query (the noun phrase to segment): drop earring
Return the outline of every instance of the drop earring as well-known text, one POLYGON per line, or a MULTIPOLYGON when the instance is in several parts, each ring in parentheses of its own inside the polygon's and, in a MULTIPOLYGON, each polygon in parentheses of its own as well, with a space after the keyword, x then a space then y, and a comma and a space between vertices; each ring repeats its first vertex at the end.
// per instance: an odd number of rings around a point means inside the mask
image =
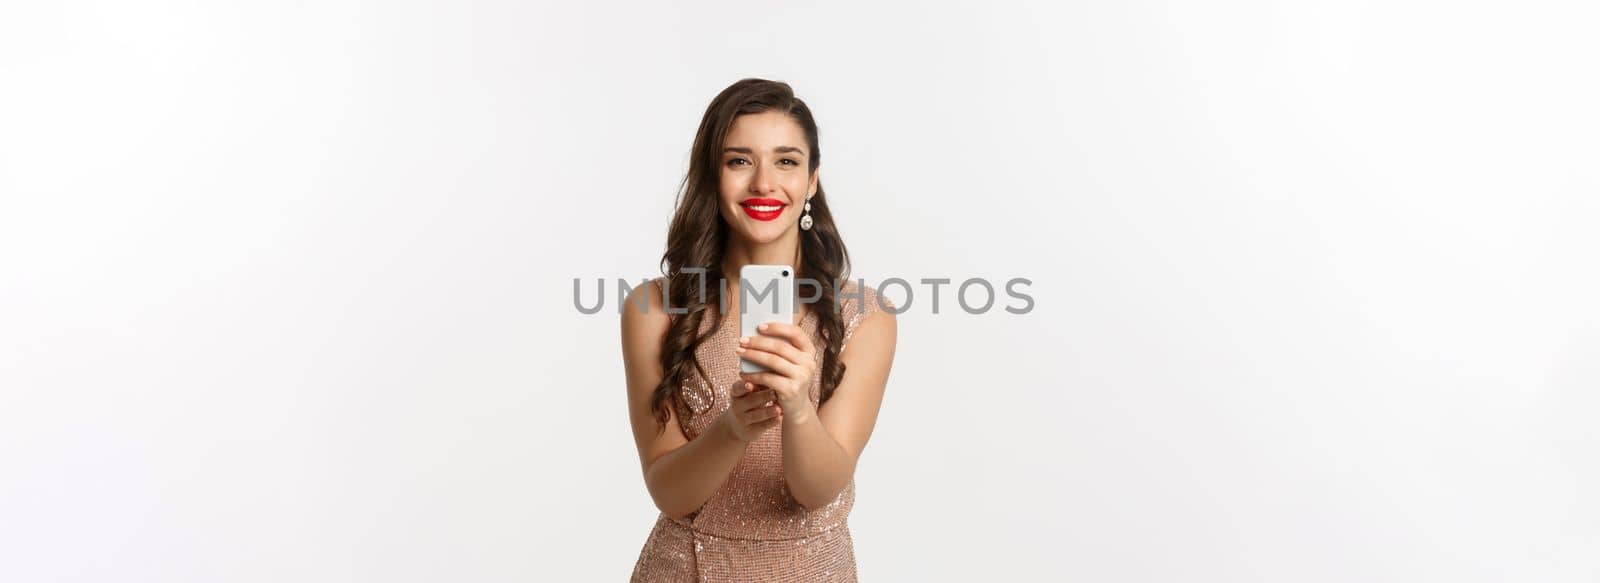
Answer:
POLYGON ((813 221, 810 215, 811 208, 810 197, 808 197, 804 205, 804 212, 799 222, 799 225, 802 230, 808 230, 812 227, 813 221))

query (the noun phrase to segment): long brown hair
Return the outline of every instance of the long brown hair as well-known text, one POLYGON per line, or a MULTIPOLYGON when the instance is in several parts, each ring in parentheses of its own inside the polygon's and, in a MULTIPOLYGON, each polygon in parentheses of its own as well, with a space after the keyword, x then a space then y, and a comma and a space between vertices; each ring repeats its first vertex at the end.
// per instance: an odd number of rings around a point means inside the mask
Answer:
MULTIPOLYGON (((693 143, 688 170, 681 185, 662 260, 663 271, 669 291, 670 307, 688 309, 685 313, 671 315, 660 358, 664 373, 651 398, 660 430, 664 430, 669 408, 675 403, 683 426, 693 414, 677 394, 695 374, 709 385, 710 378, 695 356, 696 349, 720 327, 724 314, 712 307, 725 304, 722 268, 729 227, 718 210, 721 152, 727 135, 737 116, 777 110, 795 120, 804 131, 809 149, 808 173, 815 173, 821 161, 817 126, 810 110, 787 83, 747 77, 731 85, 718 94, 706 108, 693 143), (715 314, 714 325, 703 334, 699 330, 709 311, 715 314), (716 294, 701 298, 701 285, 716 287, 716 294), (684 271, 688 268, 704 268, 704 274, 684 271)), ((845 326, 836 307, 837 286, 849 276, 848 254, 831 215, 820 179, 811 201, 812 228, 800 231, 800 265, 797 276, 820 283, 821 296, 812 307, 820 337, 817 347, 823 351, 820 373, 821 402, 827 402, 843 377, 846 366, 838 359, 845 326)))

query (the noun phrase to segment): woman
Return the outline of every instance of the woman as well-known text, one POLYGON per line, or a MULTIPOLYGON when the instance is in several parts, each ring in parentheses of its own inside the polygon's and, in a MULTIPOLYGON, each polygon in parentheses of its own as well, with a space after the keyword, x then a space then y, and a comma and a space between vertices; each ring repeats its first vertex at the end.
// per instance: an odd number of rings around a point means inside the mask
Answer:
POLYGON ((622 312, 622 335, 631 420, 648 491, 661 512, 634 568, 633 581, 855 581, 854 551, 846 520, 854 500, 853 471, 873 429, 892 361, 896 334, 893 306, 859 283, 848 281, 848 258, 819 181, 818 131, 810 111, 785 83, 746 78, 726 88, 710 103, 699 126, 662 260, 666 275, 639 287, 622 312), (738 338, 739 271, 746 264, 792 264, 800 280, 820 283, 802 287, 799 306, 794 323, 773 323, 755 337, 738 338), (765 366, 770 372, 740 374, 740 357, 765 366))

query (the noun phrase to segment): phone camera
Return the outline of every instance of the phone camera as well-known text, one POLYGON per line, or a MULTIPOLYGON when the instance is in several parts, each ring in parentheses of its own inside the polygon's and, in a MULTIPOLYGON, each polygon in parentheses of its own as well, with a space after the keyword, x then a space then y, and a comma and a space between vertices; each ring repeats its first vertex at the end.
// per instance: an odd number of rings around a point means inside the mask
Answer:
POLYGON ((785 277, 789 276, 789 271, 787 270, 783 270, 781 273, 781 275, 785 277))

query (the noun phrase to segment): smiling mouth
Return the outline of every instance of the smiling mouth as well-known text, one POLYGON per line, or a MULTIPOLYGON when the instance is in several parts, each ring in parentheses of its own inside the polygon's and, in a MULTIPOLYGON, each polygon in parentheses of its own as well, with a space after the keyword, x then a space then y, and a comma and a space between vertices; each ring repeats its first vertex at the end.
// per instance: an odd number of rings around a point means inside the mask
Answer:
POLYGON ((739 204, 748 216, 754 219, 762 221, 771 221, 781 216, 783 210, 787 205, 778 199, 764 198, 756 198, 743 201, 739 204))

